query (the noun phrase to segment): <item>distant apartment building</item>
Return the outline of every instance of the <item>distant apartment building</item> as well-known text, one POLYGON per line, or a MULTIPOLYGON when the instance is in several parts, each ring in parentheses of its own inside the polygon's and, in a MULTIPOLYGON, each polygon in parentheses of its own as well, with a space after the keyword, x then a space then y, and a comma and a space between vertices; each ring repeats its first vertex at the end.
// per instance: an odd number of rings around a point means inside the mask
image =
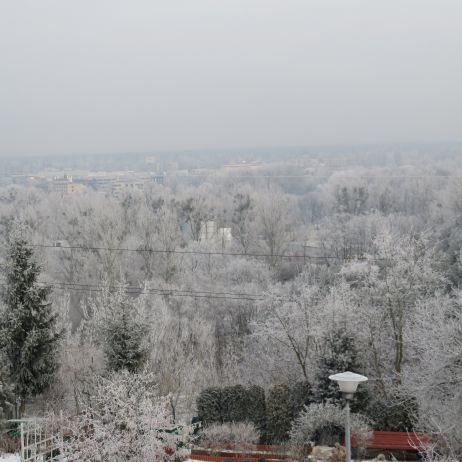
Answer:
POLYGON ((112 189, 112 193, 116 198, 122 197, 124 193, 136 191, 141 191, 145 188, 146 182, 138 180, 132 179, 130 180, 120 180, 113 183, 112 189))
POLYGON ((117 197, 121 196, 123 193, 133 191, 141 191, 145 189, 148 184, 164 184, 165 174, 142 173, 134 172, 116 172, 112 173, 99 174, 78 180, 95 190, 104 193, 113 195, 117 197))
POLYGON ((206 242, 210 242, 223 247, 227 247, 232 241, 232 231, 230 227, 219 227, 214 219, 201 223, 200 240, 206 242))
POLYGON ((93 189, 98 191, 107 192, 111 193, 113 189, 114 183, 116 182, 116 178, 105 176, 91 176, 93 177, 82 178, 80 181, 87 186, 93 189))
POLYGON ((13 184, 19 184, 17 185, 27 186, 38 187, 48 191, 49 188, 47 180, 43 176, 29 175, 13 175, 7 179, 7 183, 10 182, 13 184))
POLYGON ((65 175, 61 177, 54 177, 49 184, 49 190, 54 193, 63 194, 70 194, 80 192, 83 190, 84 186, 80 184, 73 181, 73 177, 69 175, 65 175))
POLYGON ((163 185, 165 182, 165 177, 166 177, 165 173, 161 174, 157 174, 151 175, 151 182, 155 184, 158 184, 163 185))
POLYGON ((157 158, 153 157, 149 157, 145 158, 145 164, 149 166, 153 169, 153 171, 159 172, 160 171, 163 169, 163 165, 157 158))
POLYGON ((179 169, 179 165, 178 161, 172 160, 159 159, 155 157, 151 156, 145 158, 144 161, 145 165, 148 165, 153 171, 158 172, 171 171, 175 171, 179 169))
POLYGON ((236 173, 256 171, 260 169, 264 166, 261 162, 257 161, 247 162, 246 160, 241 162, 229 163, 225 164, 222 168, 225 172, 229 173, 238 172, 236 173))

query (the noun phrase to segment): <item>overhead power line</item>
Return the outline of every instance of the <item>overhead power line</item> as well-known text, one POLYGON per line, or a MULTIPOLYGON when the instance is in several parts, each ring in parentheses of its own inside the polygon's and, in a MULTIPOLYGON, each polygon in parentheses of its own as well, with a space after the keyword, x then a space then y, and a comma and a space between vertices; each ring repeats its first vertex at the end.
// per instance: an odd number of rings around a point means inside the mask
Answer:
POLYGON ((380 261, 384 258, 357 256, 349 258, 338 256, 326 255, 320 256, 301 254, 278 254, 256 253, 228 252, 217 252, 185 250, 172 250, 162 249, 140 248, 135 249, 131 248, 90 246, 62 245, 40 244, 27 244, 27 246, 37 248, 68 249, 72 250, 91 251, 127 252, 143 253, 176 254, 193 255, 216 256, 246 257, 267 258, 304 259, 305 260, 349 260, 380 261))
MULTIPOLYGON (((239 301, 250 301, 254 302, 266 300, 269 296, 262 294, 232 293, 222 292, 200 291, 173 289, 149 288, 143 288, 132 286, 118 286, 110 285, 105 287, 117 290, 121 289, 128 294, 139 295, 143 294, 161 296, 184 297, 193 298, 226 300, 239 301)), ((36 283, 43 287, 50 287, 57 290, 78 292, 91 293, 100 293, 104 292, 104 286, 99 286, 94 284, 72 283, 68 283, 56 281, 40 281, 36 283)), ((281 300, 289 301, 290 299, 283 297, 273 296, 281 300)), ((6 283, 0 283, 0 286, 6 287, 6 283)))
MULTIPOLYGON (((122 289, 125 291, 129 291, 134 293, 153 292, 169 295, 173 294, 180 295, 192 295, 196 296, 205 295, 237 297, 264 298, 265 294, 260 294, 237 292, 221 292, 202 290, 157 288, 148 287, 144 288, 139 286, 127 285, 113 285, 102 285, 105 287, 116 290, 122 289)), ((40 281, 40 284, 52 285, 56 285, 76 287, 103 289, 101 285, 86 283, 63 282, 55 281, 40 281)))
MULTIPOLYGON (((159 289, 158 291, 154 290, 145 290, 141 289, 137 291, 127 289, 123 291, 128 294, 139 295, 143 294, 167 297, 169 296, 174 297, 182 297, 191 298, 228 300, 237 301, 250 301, 254 302, 263 300, 263 298, 234 296, 234 297, 209 294, 209 295, 191 292, 192 293, 178 293, 172 290, 163 291, 159 289)), ((91 293, 100 293, 104 290, 92 287, 63 286, 60 284, 44 284, 42 285, 47 285, 57 290, 78 292, 91 293)))

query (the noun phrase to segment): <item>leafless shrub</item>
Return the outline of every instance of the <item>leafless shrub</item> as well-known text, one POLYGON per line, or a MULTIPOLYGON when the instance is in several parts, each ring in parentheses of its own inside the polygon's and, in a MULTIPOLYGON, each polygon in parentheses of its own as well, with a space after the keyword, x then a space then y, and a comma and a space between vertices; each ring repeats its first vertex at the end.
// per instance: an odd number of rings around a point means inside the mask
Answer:
POLYGON ((202 444, 207 448, 215 450, 230 448, 241 450, 253 450, 260 437, 259 433, 252 423, 226 423, 212 425, 204 429, 203 433, 202 444))
MULTIPOLYGON (((315 440, 317 431, 328 426, 343 428, 345 420, 344 410, 330 403, 324 404, 313 404, 309 406, 305 406, 299 416, 294 420, 290 434, 290 445, 294 455, 302 458, 306 456, 306 444, 315 440)), ((365 447, 367 442, 371 436, 371 431, 369 423, 365 417, 359 414, 351 414, 351 422, 352 434, 360 451, 365 447)))
POLYGON ((20 443, 18 438, 14 438, 7 434, 2 434, 4 435, 0 435, 0 454, 3 453, 14 453, 18 452, 20 447, 20 443))

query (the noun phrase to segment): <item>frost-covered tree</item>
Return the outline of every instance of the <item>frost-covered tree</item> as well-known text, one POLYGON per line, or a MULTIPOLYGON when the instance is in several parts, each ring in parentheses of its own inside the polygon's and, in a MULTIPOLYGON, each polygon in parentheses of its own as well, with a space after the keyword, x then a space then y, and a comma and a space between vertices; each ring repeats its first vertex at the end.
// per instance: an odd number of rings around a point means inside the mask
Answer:
POLYGON ((297 380, 310 381, 310 365, 313 361, 319 332, 319 316, 321 309, 319 303, 322 296, 318 287, 314 284, 308 284, 303 275, 302 275, 289 286, 275 286, 265 301, 261 303, 261 310, 252 325, 252 333, 249 344, 253 356, 265 355, 265 359, 259 357, 259 362, 265 361, 266 365, 281 372, 281 368, 286 368, 285 375, 290 374, 297 380))
POLYGON ((288 245, 293 238, 294 234, 294 215, 291 213, 293 205, 289 196, 285 196, 282 192, 271 187, 266 193, 261 195, 258 199, 257 206, 257 229, 261 237, 264 252, 269 255, 269 261, 272 267, 281 262, 277 256, 285 253, 288 245))
POLYGON ((250 246, 255 242, 255 214, 253 200, 249 193, 237 193, 234 197, 233 207, 234 206, 232 219, 233 229, 233 235, 241 248, 243 253, 248 253, 250 246))
POLYGON ((6 360, 0 352, 0 421, 10 415, 14 404, 14 398, 13 387, 10 381, 8 370, 6 366, 6 360))
POLYGON ((400 377, 405 359, 406 347, 404 335, 406 327, 413 313, 415 305, 419 299, 433 294, 445 280, 435 267, 435 256, 425 237, 411 236, 396 236, 391 233, 383 232, 375 241, 377 248, 378 272, 370 271, 369 285, 373 288, 370 293, 377 307, 388 322, 392 336, 393 360, 393 369, 398 383, 402 381, 400 377))
POLYGON ((60 308, 59 321, 65 328, 65 334, 61 344, 59 359, 59 368, 54 383, 46 397, 52 400, 52 408, 56 411, 68 409, 73 413, 80 413, 83 407, 90 403, 96 386, 97 378, 105 373, 106 367, 105 355, 101 345, 100 333, 95 327, 92 319, 83 319, 76 329, 72 331, 69 312, 71 299, 68 294, 60 295, 56 303, 60 308))
POLYGON ((181 296, 177 301, 173 296, 167 304, 163 299, 159 298, 150 301, 150 310, 151 316, 149 324, 151 334, 151 345, 149 359, 150 370, 154 371, 160 392, 164 395, 169 395, 173 415, 176 417, 176 411, 179 404, 189 413, 193 413, 197 393, 206 386, 216 382, 216 369, 214 355, 210 352, 215 352, 215 347, 211 322, 197 315, 201 307, 199 303, 191 305, 181 296))
POLYGON ((115 306, 113 318, 109 320, 105 328, 106 334, 106 339, 105 352, 107 361, 107 365, 110 370, 117 371, 125 369, 131 372, 135 372, 141 369, 146 360, 148 352, 145 342, 145 338, 147 333, 147 326, 141 323, 137 322, 130 310, 130 305, 122 302, 119 306, 115 306))
POLYGON ((132 374, 125 370, 118 373, 112 374, 108 379, 100 378, 91 405, 78 415, 69 419, 70 436, 66 439, 64 447, 70 462, 129 462, 143 462, 153 460, 161 460, 166 462, 183 460, 188 455, 184 445, 189 442, 190 429, 186 427, 180 428, 174 426, 172 417, 168 410, 169 406, 168 399, 158 395, 153 375, 148 373, 132 374))
POLYGON ((210 202, 210 198, 201 193, 194 193, 193 197, 189 197, 180 203, 180 214, 188 228, 189 232, 189 237, 194 241, 201 241, 201 231, 206 221, 207 221, 213 218, 213 207, 210 202))
POLYGON ((412 323, 408 328, 406 334, 411 346, 412 362, 405 377, 404 386, 408 393, 414 396, 418 404, 417 425, 433 434, 434 441, 438 444, 439 452, 455 460, 460 460, 462 456, 462 431, 461 427, 462 417, 462 292, 458 290, 451 295, 437 296, 419 302, 418 309, 412 323))
POLYGON ((381 231, 374 240, 376 254, 365 262, 354 262, 346 264, 342 269, 342 274, 350 287, 350 301, 356 308, 358 322, 357 326, 358 332, 368 344, 369 361, 377 379, 376 383, 383 393, 387 393, 387 387, 400 385, 406 362, 408 349, 410 345, 405 335, 408 326, 417 314, 417 308, 421 300, 431 297, 445 286, 446 281, 437 264, 437 255, 427 236, 392 232, 386 229, 381 231), (390 375, 395 379, 391 382, 385 378, 390 375))
POLYGON ((143 206, 137 216, 136 231, 137 248, 140 250, 140 256, 143 262, 143 267, 144 277, 149 280, 158 274, 167 282, 171 281, 178 270, 180 265, 179 255, 175 253, 182 241, 178 214, 173 205, 163 205, 156 208, 154 213, 148 203, 143 206), (151 251, 162 251, 158 254, 151 251))
POLYGON ((114 288, 104 284, 99 296, 90 302, 90 306, 97 330, 99 330, 108 369, 115 372, 126 369, 130 372, 136 372, 142 369, 147 360, 149 351, 148 342, 148 326, 144 303, 146 298, 144 294, 137 298, 131 297, 123 283, 114 288))
POLYGON ((16 396, 21 400, 20 413, 24 412, 26 400, 46 390, 52 382, 57 366, 57 358, 58 344, 62 333, 57 331, 56 326, 57 316, 53 311, 49 298, 51 288, 45 285, 38 280, 41 270, 39 265, 34 258, 33 252, 25 239, 14 236, 10 243, 7 256, 5 274, 6 284, 2 294, 3 307, 0 328, 0 334, 2 350, 8 361, 9 372, 16 396))
MULTIPOLYGON (((316 401, 322 403, 328 402, 337 405, 341 405, 343 401, 338 384, 329 379, 329 376, 341 372, 348 371, 360 373, 364 370, 359 365, 358 353, 354 336, 343 328, 337 328, 328 333, 323 346, 323 352, 319 357, 318 361, 313 394, 316 401)), ((367 393, 363 385, 355 395, 353 406, 356 409, 365 407, 367 400, 367 393)))

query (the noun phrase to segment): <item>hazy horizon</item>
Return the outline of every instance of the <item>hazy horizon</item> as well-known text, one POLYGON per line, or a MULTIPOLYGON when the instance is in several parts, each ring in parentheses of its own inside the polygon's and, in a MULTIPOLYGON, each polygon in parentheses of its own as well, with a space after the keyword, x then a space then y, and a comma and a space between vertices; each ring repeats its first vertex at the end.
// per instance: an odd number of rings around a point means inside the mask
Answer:
POLYGON ((417 147, 426 148, 444 147, 445 149, 462 147, 462 141, 439 141, 417 142, 411 142, 363 143, 339 144, 325 144, 292 146, 247 146, 225 147, 211 147, 202 149, 198 148, 194 149, 174 149, 135 151, 88 152, 83 153, 75 152, 31 153, 10 154, 6 153, 0 153, 0 158, 6 159, 27 158, 52 158, 80 156, 85 157, 114 157, 127 155, 130 156, 154 156, 171 155, 192 154, 197 153, 213 155, 218 153, 223 154, 227 153, 239 155, 254 154, 259 154, 263 155, 267 152, 277 152, 281 154, 296 154, 296 151, 306 150, 306 154, 310 154, 310 151, 314 151, 316 155, 320 155, 337 151, 340 153, 344 150, 356 150, 363 151, 369 149, 401 148, 405 149, 417 147))
POLYGON ((420 0, 371 2, 366 0, 225 0, 218 2, 207 0, 164 2, 139 0, 132 2, 111 1, 63 3, 57 0, 4 1, 0 6, 0 53, 3 68, 0 77, 0 157, 37 155, 135 153, 150 152, 274 148, 285 147, 460 142, 462 111, 462 29, 460 23, 462 4, 454 0, 420 0))

